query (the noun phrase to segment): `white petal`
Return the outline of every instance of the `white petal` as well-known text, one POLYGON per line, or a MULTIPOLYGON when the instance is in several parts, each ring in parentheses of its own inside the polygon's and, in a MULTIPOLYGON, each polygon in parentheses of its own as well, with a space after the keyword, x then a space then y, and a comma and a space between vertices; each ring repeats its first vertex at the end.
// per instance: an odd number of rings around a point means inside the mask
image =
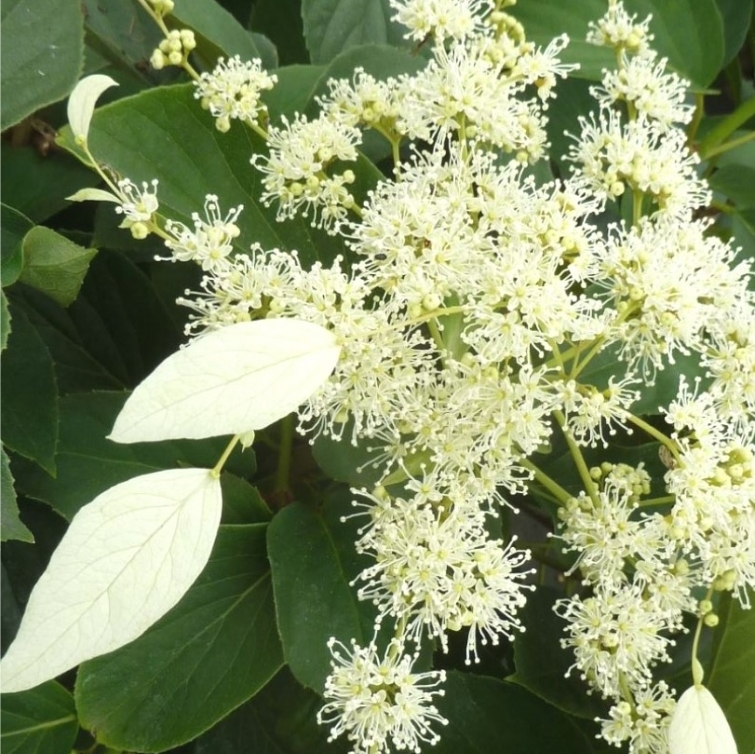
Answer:
POLYGON ((668 735, 669 745, 669 754, 737 754, 737 747, 729 725, 722 710, 711 693, 701 685, 689 687, 679 700, 671 718, 668 735))
POLYGON ((110 439, 123 443, 242 434, 265 427, 288 414, 308 398, 332 372, 340 352, 333 335, 322 327, 308 322, 280 318, 233 324, 201 337, 167 359, 135 389, 117 418, 110 439))
POLYGON ((33 591, 16 637, 2 661, 2 692, 26 690, 50 679, 88 659, 107 653, 132 641, 175 605, 195 580, 208 561, 219 525, 222 502, 219 481, 206 469, 175 469, 140 476, 107 490, 77 513, 33 591))
POLYGON ((81 202, 86 201, 108 201, 121 204, 121 199, 110 192, 101 189, 93 188, 85 188, 78 191, 74 194, 65 198, 69 201, 81 202))
POLYGON ((67 112, 69 124, 77 141, 86 141, 92 116, 97 100, 105 90, 113 86, 118 86, 117 82, 107 75, 95 74, 81 79, 69 96, 67 112))

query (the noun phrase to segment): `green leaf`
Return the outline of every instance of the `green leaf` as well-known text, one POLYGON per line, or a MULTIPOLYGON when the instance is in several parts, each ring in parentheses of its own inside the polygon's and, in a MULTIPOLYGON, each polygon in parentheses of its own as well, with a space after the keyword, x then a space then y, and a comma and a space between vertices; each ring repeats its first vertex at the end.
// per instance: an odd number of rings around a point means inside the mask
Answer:
POLYGON ((79 4, 66 0, 4 0, 0 17, 2 25, 2 114, 0 118, 0 129, 4 130, 44 106, 62 99, 73 87, 77 80, 83 64, 83 19, 79 4))
POLYGON ((317 694, 301 686, 285 666, 255 697, 234 712, 197 740, 194 745, 193 754, 240 754, 244 753, 265 754, 342 754, 350 749, 344 741, 328 742, 326 728, 317 724, 316 715, 323 702, 317 694))
POLYGON ((725 44, 725 52, 722 67, 732 61, 740 50, 745 41, 750 24, 753 11, 753 0, 715 0, 723 21, 725 44))
POLYGON ((357 525, 353 519, 341 523, 340 516, 353 512, 346 500, 328 502, 320 512, 302 503, 295 503, 286 507, 275 516, 269 527, 268 543, 278 624, 286 661, 296 678, 303 684, 321 693, 330 670, 330 653, 327 647, 328 639, 333 636, 346 643, 353 638, 363 646, 372 639, 374 614, 370 605, 357 599, 356 588, 349 585, 365 565, 364 559, 356 554, 354 547, 357 525))
POLYGON ((741 209, 748 208, 755 206, 755 192, 753 188, 755 184, 755 168, 744 165, 730 164, 721 167, 714 172, 708 180, 711 188, 722 193, 741 209))
MULTIPOLYGON (((128 394, 124 392, 93 392, 66 396, 60 399, 60 436, 57 458, 57 473, 54 479, 14 461, 18 488, 30 497, 47 503, 66 518, 70 520, 80 508, 108 488, 132 477, 180 465, 210 468, 216 463, 227 443, 227 438, 215 438, 198 442, 183 441, 121 445, 106 439, 128 394)), ((232 505, 237 521, 243 516, 250 516, 255 509, 259 511, 257 520, 265 520, 268 516, 260 506, 250 502, 246 504, 238 498, 245 493, 230 481, 234 500, 232 505)), ((255 465, 253 452, 248 451, 232 455, 226 468, 243 476, 252 475, 255 465)))
POLYGON ((273 122, 279 120, 281 115, 286 115, 290 121, 295 113, 304 111, 312 100, 320 82, 322 74, 326 70, 326 66, 298 65, 293 65, 275 70, 278 80, 273 89, 264 92, 263 98, 273 122))
MULTIPOLYGON (((712 82, 722 65, 724 56, 724 36, 722 20, 714 0, 626 0, 624 4, 628 12, 636 13, 639 21, 652 14, 650 29, 655 36, 652 47, 660 56, 667 57, 672 68, 692 81, 695 86, 703 88, 712 82)), ((528 0, 511 8, 511 13, 523 23, 528 39, 545 46, 556 36, 567 32, 571 43, 561 56, 563 62, 578 62, 582 66, 574 75, 592 80, 600 80, 602 68, 614 68, 615 62, 614 53, 607 48, 593 46, 584 41, 588 30, 588 23, 603 16, 607 7, 605 0, 582 0, 578 3, 564 3, 560 0, 528 0)))
POLYGON ((566 673, 574 662, 573 653, 561 647, 559 642, 563 635, 564 621, 556 616, 552 608, 560 593, 542 586, 528 596, 526 605, 521 612, 522 621, 527 630, 516 637, 513 644, 516 673, 506 679, 522 686, 559 709, 572 715, 592 720, 597 716, 606 716, 608 706, 595 695, 587 696, 589 688, 574 670, 567 679, 566 673))
POLYGON ((85 166, 61 150, 53 148, 44 156, 31 146, 15 146, 3 140, 1 147, 0 171, 3 185, 8 189, 12 187, 12 206, 36 223, 41 223, 71 204, 65 199, 82 188, 93 185, 97 179, 85 166))
POLYGON ((8 301, 4 291, 0 290, 0 351, 4 351, 7 346, 8 337, 11 331, 11 319, 8 305, 8 301))
POLYGON ((265 544, 265 524, 221 528, 210 560, 202 575, 174 608, 137 640, 109 655, 81 664, 74 693, 82 726, 94 731, 99 742, 118 749, 157 752, 180 745, 200 735, 261 689, 282 665, 282 653, 276 629, 265 544))
POLYGON ((68 306, 76 299, 91 260, 97 254, 97 249, 85 249, 49 228, 38 226, 28 232, 23 241, 24 265, 20 281, 44 293, 62 306, 68 306))
POLYGON ((0 541, 15 540, 27 542, 34 542, 33 535, 20 519, 16 495, 14 488, 14 482, 10 467, 10 462, 4 448, 0 452, 0 518, 1 522, 0 531, 0 541))
POLYGON ((718 643, 712 664, 704 682, 722 708, 730 725, 740 752, 755 751, 755 718, 752 713, 755 708, 755 609, 744 610, 736 599, 728 598, 719 612, 720 622, 716 630, 718 643))
POLYGON ((21 274, 24 265, 23 248, 23 239, 26 234, 34 225, 31 220, 15 209, 3 203, 0 207, 0 251, 2 263, 1 274, 3 287, 9 286, 17 281, 21 274))
POLYGON ((304 41, 303 27, 301 11, 301 0, 258 0, 253 7, 250 25, 256 31, 264 33, 276 46, 280 59, 280 64, 284 66, 295 64, 305 64, 309 62, 309 56, 304 41))
POLYGON ((2 400, 3 404, 2 421, 2 437, 5 445, 21 455, 34 461, 52 474, 55 469, 55 453, 58 436, 58 399, 53 363, 47 348, 33 326, 21 311, 15 308, 11 311, 14 325, 7 348, 2 355, 2 400))
POLYGON ((4 754, 69 754, 79 729, 74 702, 72 695, 58 683, 51 681, 25 692, 3 695, 1 699, 2 713, 2 731, 0 737, 4 754))
POLYGON ((409 47, 403 38, 404 28, 390 19, 394 13, 388 0, 302 0, 302 15, 305 40, 313 63, 317 64, 329 62, 346 49, 365 44, 389 44, 400 47, 409 47))
POLYGON ((176 28, 190 27, 197 35, 198 46, 194 54, 198 54, 213 68, 218 56, 228 57, 239 55, 243 61, 261 57, 260 52, 251 35, 236 19, 215 0, 181 0, 167 19, 176 28), (203 45, 204 39, 210 45, 203 45))
POLYGON ((434 726, 442 740, 431 750, 438 754, 458 754, 469 752, 492 754, 529 754, 552 751, 556 742, 559 754, 596 754, 605 750, 571 718, 519 686, 503 682, 493 678, 458 672, 450 672, 444 685, 446 692, 436 703, 439 710, 450 721, 446 727, 434 726))
POLYGON ((380 479, 383 474, 382 467, 371 462, 382 454, 382 449, 374 439, 358 437, 356 446, 350 442, 353 424, 350 420, 344 431, 343 439, 339 441, 329 436, 322 434, 315 439, 313 446, 313 455, 319 467, 332 479, 347 483, 353 486, 369 488, 374 486, 380 479))
MULTIPOLYGON (((90 144, 94 156, 136 181, 159 179, 160 212, 191 225, 191 213, 202 210, 207 193, 216 193, 223 212, 242 203, 245 208, 237 223, 241 231, 235 247, 244 253, 255 240, 265 248, 297 249, 304 265, 319 259, 326 264, 345 249, 343 242, 311 227, 308 221, 300 219, 279 224, 275 219, 276 207, 266 208, 258 200, 262 192, 260 176, 249 163, 250 156, 267 149, 261 138, 240 126, 223 135, 215 128, 212 117, 202 110, 193 96, 193 85, 160 88, 118 101, 97 111, 94 116, 90 136, 90 144)), ((70 132, 66 130, 65 144, 71 146, 70 132)), ((359 175, 360 167, 358 163, 351 168, 359 175)))

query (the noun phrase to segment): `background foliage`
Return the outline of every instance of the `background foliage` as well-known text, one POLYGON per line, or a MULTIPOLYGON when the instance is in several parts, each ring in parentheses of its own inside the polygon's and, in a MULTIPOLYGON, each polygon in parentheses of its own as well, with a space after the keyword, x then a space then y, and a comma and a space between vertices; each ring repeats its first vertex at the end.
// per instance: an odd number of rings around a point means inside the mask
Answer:
MULTIPOLYGON (((174 466, 214 464, 223 442, 116 445, 104 439, 129 391, 181 342, 186 313, 174 304, 176 296, 199 283, 196 269, 152 261, 159 248, 119 230, 110 206, 71 205, 64 198, 97 180, 54 142, 65 121, 63 101, 82 73, 106 72, 122 85, 105 96, 113 101, 95 115, 90 141, 95 157, 138 182, 159 175, 161 204, 174 218, 186 221, 212 190, 225 208, 244 203, 239 243, 298 250, 303 261, 329 263, 344 247, 300 219, 280 225, 259 201, 261 187, 247 160, 264 145, 242 128, 221 135, 174 71, 153 72, 147 62, 161 35, 133 0, 4 0, 2 8, 2 372, 2 647, 11 642, 28 595, 72 515, 101 491, 132 476, 174 466)), ((368 482, 357 468, 369 451, 326 442, 293 444, 293 478, 281 485, 275 451, 291 429, 284 423, 265 432, 257 453, 235 454, 225 471, 223 524, 208 568, 180 603, 136 642, 33 690, 2 697, 2 744, 7 753, 67 754, 71 751, 177 751, 196 754, 290 754, 341 751, 313 721, 329 665, 326 637, 361 638, 373 624, 369 607, 358 601, 349 582, 361 568, 349 526, 338 522, 349 503, 348 485, 368 482)), ((358 65, 379 78, 417 69, 424 61, 392 20, 388 0, 177 0, 172 22, 197 31, 196 67, 205 68, 222 55, 257 56, 279 76, 279 84, 266 98, 272 118, 317 110, 315 98, 331 76, 348 76, 358 65)), ((576 679, 563 678, 570 658, 558 645, 560 626, 551 614, 547 588, 532 597, 523 620, 529 629, 510 647, 466 671, 456 650, 435 660, 451 670, 441 710, 451 721, 436 752, 541 752, 558 740, 561 754, 601 752, 591 719, 604 710, 576 679)), ((755 127, 753 1, 749 0, 626 0, 629 10, 654 15, 655 46, 706 102, 695 145, 715 193, 716 232, 733 238, 747 256, 755 256, 755 141, 719 154, 720 144, 745 137, 755 127)), ((554 153, 564 152, 565 136, 589 106, 588 86, 598 79, 607 53, 583 43, 587 22, 603 13, 604 0, 520 0, 514 11, 534 41, 544 43, 564 31, 573 38, 564 58, 584 63, 577 77, 563 83, 550 112, 554 153)), ((720 610, 722 624, 707 651, 709 684, 731 721, 742 754, 755 750, 755 614, 733 605, 720 610)), ((378 180, 385 152, 368 141, 358 174, 362 196, 378 180)), ((649 415, 676 390, 676 378, 659 382, 642 403, 649 415)), ((623 448, 622 459, 657 459, 657 445, 623 448)), ((668 678, 689 672, 682 664, 668 667, 668 678)), ((611 372, 610 354, 593 368, 611 372)), ((564 167, 554 158, 549 167, 556 176, 564 167)), ((682 639, 678 656, 689 656, 682 639)))

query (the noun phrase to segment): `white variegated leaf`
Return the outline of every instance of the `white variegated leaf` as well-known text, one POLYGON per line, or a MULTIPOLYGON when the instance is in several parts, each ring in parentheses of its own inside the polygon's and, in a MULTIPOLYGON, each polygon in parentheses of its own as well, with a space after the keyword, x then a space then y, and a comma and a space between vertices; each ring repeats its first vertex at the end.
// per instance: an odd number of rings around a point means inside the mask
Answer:
POLYGON ((218 479, 207 469, 177 469, 142 475, 109 489, 77 513, 32 592, 17 635, 1 663, 3 692, 21 691, 36 686, 87 660, 119 648, 138 637, 178 602, 207 564, 220 521, 222 498, 218 479))
POLYGON ((726 717, 710 691, 703 686, 691 686, 682 694, 672 715, 668 733, 669 747, 669 754, 737 754, 737 746, 726 717))
POLYGON ((340 351, 332 334, 320 326, 302 321, 280 318, 233 324, 202 336, 168 358, 134 390, 117 419, 110 438, 121 443, 243 434, 265 427, 288 414, 309 397, 328 377, 336 364, 340 351))
POLYGON ((113 86, 118 86, 117 82, 109 76, 101 74, 94 74, 80 80, 69 96, 67 111, 68 119, 71 129, 77 141, 86 141, 92 117, 97 100, 105 90, 113 86))
POLYGON ((79 202, 88 201, 107 201, 115 203, 121 203, 120 199, 112 193, 101 189, 93 188, 85 188, 78 191, 74 194, 65 198, 69 201, 79 202))

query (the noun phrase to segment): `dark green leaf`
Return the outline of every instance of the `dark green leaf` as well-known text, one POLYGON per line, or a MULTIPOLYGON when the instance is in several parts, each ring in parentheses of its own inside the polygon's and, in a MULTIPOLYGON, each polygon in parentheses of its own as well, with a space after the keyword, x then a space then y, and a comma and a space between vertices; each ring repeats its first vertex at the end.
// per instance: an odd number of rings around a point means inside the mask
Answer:
POLYGON ((571 163, 566 160, 570 146, 575 143, 574 138, 580 135, 579 116, 585 116, 592 111, 597 111, 597 104, 588 90, 593 84, 585 80, 573 77, 558 81, 555 88, 556 96, 549 106, 548 113, 548 122, 546 127, 551 147, 549 151, 549 157, 558 167, 563 177, 569 175, 571 163))
POLYGON ((85 11, 87 39, 99 52, 122 67, 127 67, 135 71, 138 64, 142 75, 149 70, 148 62, 152 52, 163 38, 162 32, 139 4, 130 0, 110 0, 106 3, 95 0, 83 0, 82 4, 85 11))
MULTIPOLYGON (((624 4, 630 13, 636 13, 639 21, 652 13, 651 32, 656 36, 651 46, 662 56, 668 58, 673 69, 692 81, 697 87, 704 88, 713 80, 722 66, 724 55, 724 35, 722 21, 714 0, 627 0, 624 4)), ((602 69, 615 67, 614 51, 588 44, 585 40, 589 21, 596 21, 605 14, 607 6, 604 0, 582 0, 578 3, 564 3, 560 0, 528 0, 515 6, 511 11, 523 24, 527 38, 543 46, 562 33, 569 34, 570 44, 561 57, 566 62, 580 62, 581 68, 573 75, 594 80, 600 79, 602 69)))
POLYGON ((4 291, 0 290, 0 351, 4 351, 7 346, 7 342, 11 329, 11 321, 7 298, 5 295, 4 291))
POLYGON ((280 64, 277 49, 274 43, 264 34, 256 32, 250 32, 254 43, 258 50, 262 68, 268 70, 276 69, 280 64))
POLYGON ((302 0, 302 14, 305 40, 313 63, 317 64, 329 62, 348 48, 366 44, 387 44, 406 47, 410 45, 403 39, 404 29, 390 18, 395 14, 388 0, 302 0))
POLYGON ((34 222, 41 223, 70 204, 65 199, 82 188, 94 185, 97 179, 90 170, 60 149, 51 149, 47 155, 43 156, 32 146, 15 146, 3 141, 1 148, 0 170, 3 184, 6 188, 7 195, 12 195, 12 205, 34 222))
POLYGON ((344 438, 340 441, 336 440, 329 436, 321 435, 315 439, 313 447, 313 454, 320 468, 332 479, 347 483, 353 486, 369 488, 374 486, 380 479, 383 473, 381 466, 371 463, 375 458, 380 456, 382 449, 376 441, 368 438, 359 438, 354 446, 350 441, 352 424, 348 424, 344 432, 344 438))
POLYGON ((564 712, 591 720, 598 716, 606 716, 608 706, 595 695, 587 696, 589 686, 580 679, 578 671, 572 671, 568 678, 564 676, 574 662, 573 654, 560 646, 560 640, 564 635, 563 630, 565 623, 555 615, 552 608, 560 593, 545 587, 540 587, 528 596, 526 605, 520 615, 527 630, 516 636, 513 646, 516 668, 515 674, 507 679, 522 686, 564 712))
POLYGON ((37 226, 28 232, 23 241, 24 265, 20 281, 44 293, 62 306, 68 306, 76 299, 91 260, 97 253, 96 249, 86 249, 45 226, 37 226))
POLYGON ((261 57, 260 53, 251 35, 238 21, 215 0, 181 0, 167 20, 176 28, 190 27, 196 32, 199 44, 196 53, 205 59, 208 64, 213 67, 219 54, 225 57, 239 55, 243 61, 261 57), (203 49, 202 38, 211 44, 210 49, 203 49))
MULTIPOLYGON (((240 125, 223 135, 216 129, 212 117, 201 109, 194 97, 192 86, 164 87, 121 100, 96 112, 90 134, 91 147, 94 155, 137 182, 159 177, 160 183, 158 192, 162 213, 191 225, 191 213, 202 209, 207 193, 216 193, 224 211, 243 203, 245 208, 238 222, 241 232, 237 245, 238 251, 247 251, 250 244, 256 241, 264 248, 297 249, 303 262, 307 265, 318 258, 326 264, 345 249, 342 241, 311 227, 308 221, 301 219, 279 224, 275 219, 276 209, 263 207, 258 201, 262 191, 260 177, 248 162, 252 154, 267 149, 261 139, 240 125)), ((70 145, 70 132, 66 132, 66 143, 70 145)))
POLYGON ((221 527, 207 568, 178 604, 136 641, 108 655, 81 664, 74 693, 82 726, 96 731, 97 740, 113 748, 159 753, 197 737, 259 691, 282 665, 282 653, 276 629, 265 544, 265 524, 246 526, 221 527))
POLYGON ((712 174, 708 180, 711 188, 722 193, 740 209, 749 208, 755 206, 755 168, 744 165, 729 164, 721 167, 712 174))
POLYGON ((69 754, 78 730, 76 712, 72 695, 58 683, 51 681, 30 690, 2 696, 2 731, 0 738, 4 754, 69 754))
POLYGON ((716 0, 716 4, 722 17, 725 41, 725 53, 722 66, 727 64, 734 59, 744 43, 751 23, 753 10, 753 0, 716 0))
POLYGON ((14 482, 8 457, 3 448, 0 452, 0 510, 1 514, 0 541, 17 540, 28 542, 34 542, 33 535, 20 519, 17 500, 14 488, 14 482))
POLYGON ((21 274, 24 265, 23 248, 23 240, 26 233, 35 226, 30 220, 17 210, 3 203, 0 207, 0 251, 2 263, 1 274, 3 287, 9 286, 17 281, 21 274))
POLYGON ((59 100, 69 93, 77 81, 83 62, 83 19, 79 4, 66 0, 4 0, 0 17, 2 25, 2 112, 0 127, 3 131, 44 106, 59 100))
POLYGON ((276 46, 280 59, 280 64, 284 66, 295 64, 305 64, 309 62, 309 56, 304 41, 303 28, 301 12, 301 0, 259 0, 254 5, 251 18, 251 27, 256 31, 264 33, 276 46))
POLYGON ((15 308, 11 312, 13 320, 13 330, 10 336, 8 347, 2 354, 2 404, 2 437, 4 445, 21 455, 34 461, 52 474, 55 469, 55 453, 58 435, 58 398, 52 359, 46 346, 23 312, 15 308))
POLYGON ((432 750, 438 754, 479 754, 530 754, 553 751, 555 746, 560 754, 596 754, 605 750, 571 718, 521 687, 492 678, 451 671, 444 686, 446 690, 445 696, 437 700, 438 709, 450 721, 446 727, 434 726, 442 739, 432 750))
MULTIPOLYGON (((39 473, 19 463, 16 473, 18 488, 30 497, 47 503, 69 520, 82 507, 108 488, 132 477, 182 465, 190 467, 213 467, 227 443, 227 438, 214 438, 200 442, 186 441, 150 443, 118 444, 106 439, 128 394, 124 392, 93 392, 66 396, 60 399, 60 438, 58 450, 56 479, 39 473)), ((236 522, 252 515, 252 511, 259 510, 257 521, 266 518, 264 510, 252 500, 246 502, 241 499, 244 493, 234 482, 229 482, 236 522)), ((250 451, 234 454, 226 467, 245 476, 254 472, 254 454, 250 451)))
POLYGON ((322 699, 312 691, 301 686, 291 674, 288 668, 284 667, 261 692, 196 741, 194 745, 193 754, 240 754, 248 752, 255 754, 341 754, 349 749, 343 742, 328 743, 327 730, 316 723, 316 713, 322 705, 322 699))
POLYGON ((704 682, 721 706, 731 727, 740 752, 755 751, 755 717, 753 713, 755 706, 755 610, 742 608, 737 600, 728 598, 719 614, 720 624, 715 630, 717 634, 717 650, 708 674, 704 682))
POLYGON ((278 623, 286 660, 297 679, 305 685, 321 693, 330 668, 331 655, 326 645, 332 635, 346 643, 353 638, 363 646, 371 640, 374 615, 371 606, 357 599, 356 588, 349 585, 366 563, 355 552, 356 527, 354 519, 341 523, 340 516, 352 512, 346 500, 329 502, 320 513, 299 502, 286 507, 275 516, 269 527, 268 542, 278 623))
POLYGON ((326 66, 293 65, 275 70, 278 81, 273 89, 265 92, 263 98, 268 108, 272 122, 279 120, 281 115, 286 115, 290 121, 295 113, 305 111, 319 85, 322 73, 326 70, 326 66))

